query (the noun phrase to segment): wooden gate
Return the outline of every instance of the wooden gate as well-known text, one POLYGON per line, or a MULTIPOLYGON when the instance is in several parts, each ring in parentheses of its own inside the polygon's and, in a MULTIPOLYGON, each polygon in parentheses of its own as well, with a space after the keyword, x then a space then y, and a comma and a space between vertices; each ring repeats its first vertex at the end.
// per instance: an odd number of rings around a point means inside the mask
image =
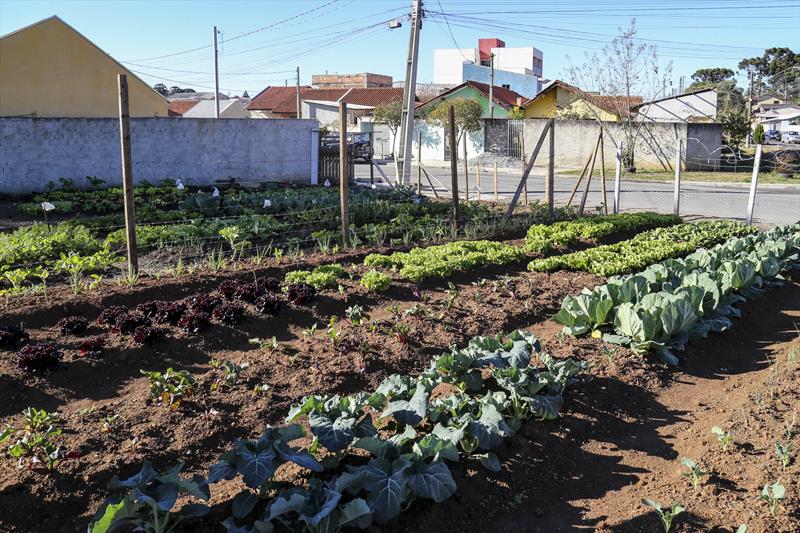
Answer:
MULTIPOLYGON (((321 142, 319 150, 318 167, 318 178, 321 184, 326 180, 332 183, 338 183, 339 177, 339 148, 337 144, 334 148, 321 142)), ((355 179, 355 167, 353 159, 350 155, 350 147, 348 147, 347 176, 349 180, 355 179)))

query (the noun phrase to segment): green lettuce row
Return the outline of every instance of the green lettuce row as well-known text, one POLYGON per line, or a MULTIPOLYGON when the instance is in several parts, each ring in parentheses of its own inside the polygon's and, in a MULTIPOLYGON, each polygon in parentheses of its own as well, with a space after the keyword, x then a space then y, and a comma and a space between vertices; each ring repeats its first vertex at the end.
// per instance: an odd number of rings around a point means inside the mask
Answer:
POLYGON ((387 267, 398 268, 401 276, 412 281, 417 281, 434 277, 447 277, 458 271, 466 271, 476 266, 490 264, 503 265, 523 260, 525 256, 524 250, 504 243, 484 240, 477 241, 457 241, 442 245, 413 249, 408 252, 396 252, 390 255, 376 254, 369 254, 364 261, 365 265, 373 267, 387 267))
POLYGON ((541 352, 540 342, 528 333, 516 331, 507 338, 476 337, 466 346, 434 358, 428 369, 418 377, 389 375, 374 392, 340 396, 309 396, 291 407, 285 428, 268 428, 258 440, 241 439, 210 468, 208 478, 180 479, 180 465, 162 476, 147 463, 140 473, 124 482, 115 477, 108 486, 112 493, 89 525, 90 532, 103 533, 118 526, 151 524, 154 516, 162 523, 205 515, 209 508, 202 504, 188 504, 173 513, 176 494, 188 494, 205 501, 210 498, 209 485, 223 480, 240 479, 246 487, 231 500, 231 516, 222 523, 229 533, 271 532, 278 525, 293 531, 337 531, 344 527, 362 529, 391 522, 417 497, 442 503, 458 490, 448 464, 464 457, 476 458, 489 470, 498 471, 501 463, 493 451, 528 419, 555 419, 562 408, 564 389, 584 367, 570 360, 557 360, 541 352), (274 482, 273 477, 278 468, 289 461, 315 473, 304 488, 274 482), (296 448, 289 443, 306 435, 298 420, 305 419, 314 438, 308 449, 296 448), (378 433, 372 418, 392 420, 392 434, 378 433), (444 383, 454 386, 455 391, 432 398, 434 389, 444 383), (531 367, 535 355, 544 367, 531 367), (262 511, 253 513, 260 502, 262 511))
POLYGON ((658 228, 641 233, 632 238, 615 244, 599 246, 578 252, 531 261, 527 268, 532 271, 581 270, 602 276, 616 275, 642 269, 651 264, 669 258, 677 257, 688 253, 700 247, 710 246, 736 236, 741 236, 757 231, 736 221, 702 221, 695 223, 687 223, 664 228, 658 228))
POLYGON ((704 337, 710 332, 721 332, 733 325, 729 317, 740 317, 740 310, 735 306, 763 292, 765 288, 783 283, 781 272, 797 266, 800 249, 800 224, 740 238, 735 238, 709 249, 700 249, 682 259, 671 259, 651 266, 638 274, 609 278, 608 282, 591 290, 585 288, 580 295, 566 297, 553 320, 563 325, 566 333, 576 335, 592 332, 594 336, 602 335, 606 341, 630 346, 636 352, 656 351, 662 360, 672 365, 679 362, 670 350, 682 351, 690 338, 704 337))
POLYGON ((635 230, 650 227, 670 226, 681 223, 681 218, 676 215, 668 215, 649 212, 643 212, 589 217, 572 221, 563 221, 550 224, 538 224, 530 227, 527 233, 525 244, 525 251, 531 253, 545 253, 557 247, 565 247, 583 240, 594 240, 617 232, 635 230))
POLYGON ((316 290, 320 291, 326 289, 336 287, 338 279, 347 276, 345 269, 340 264, 334 263, 333 264, 321 265, 313 269, 313 271, 305 270, 299 270, 291 271, 286 273, 284 282, 287 284, 296 283, 306 283, 313 286, 316 290))

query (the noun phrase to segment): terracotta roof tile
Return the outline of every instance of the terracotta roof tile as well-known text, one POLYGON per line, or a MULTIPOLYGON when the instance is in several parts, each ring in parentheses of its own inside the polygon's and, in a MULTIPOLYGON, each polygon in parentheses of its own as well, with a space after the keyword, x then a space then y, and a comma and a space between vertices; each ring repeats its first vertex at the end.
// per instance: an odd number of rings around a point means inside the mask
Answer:
POLYGON ((404 88, 400 88, 393 87, 391 88, 355 88, 350 90, 342 99, 345 103, 374 107, 403 99, 404 88))
POLYGON ((169 116, 183 116, 184 113, 196 105, 200 100, 180 100, 178 101, 170 101, 168 108, 169 116))
MULTIPOLYGON (((307 87, 301 88, 300 95, 301 99, 305 100, 338 101, 347 91, 347 89, 316 89, 307 87)), ((272 109, 272 112, 276 114, 283 114, 295 116, 297 112, 296 105, 296 95, 293 88, 291 95, 285 98, 272 109)))
MULTIPOLYGON (((246 107, 249 110, 262 110, 271 111, 275 108, 290 96, 295 97, 296 87, 282 86, 269 86, 253 97, 246 107)), ((307 87, 301 87, 301 91, 307 87)))

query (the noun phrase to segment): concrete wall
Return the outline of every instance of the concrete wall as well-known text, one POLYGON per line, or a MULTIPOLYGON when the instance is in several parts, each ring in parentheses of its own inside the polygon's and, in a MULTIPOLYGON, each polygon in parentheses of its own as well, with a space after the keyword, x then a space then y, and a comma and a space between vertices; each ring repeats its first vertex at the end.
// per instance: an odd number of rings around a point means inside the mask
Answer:
MULTIPOLYGON (((281 119, 274 120, 138 118, 131 120, 133 171, 135 183, 145 179, 154 183, 166 178, 182 178, 188 184, 211 184, 217 180, 234 177, 240 180, 255 180, 309 183, 316 173, 315 159, 319 144, 312 142, 312 133, 320 126, 313 120, 281 119)), ((56 119, 0 118, 0 193, 13 194, 43 190, 48 182, 62 177, 74 179, 77 186, 87 186, 85 175, 103 178, 109 184, 120 184, 121 172, 118 119, 56 119)))
MULTIPOLYGON (((722 129, 720 124, 655 123, 642 125, 641 134, 637 142, 635 153, 636 167, 640 169, 656 169, 673 168, 676 140, 680 138, 683 142, 683 151, 684 168, 692 170, 705 170, 718 165, 722 140, 722 129)), ((594 120, 555 120, 555 163, 558 168, 582 168, 594 148, 601 126, 594 120)), ((508 144, 508 130, 507 121, 497 119, 493 121, 484 121, 484 150, 503 154, 508 144)), ((604 144, 604 155, 606 168, 614 168, 616 144, 624 141, 623 131, 619 123, 604 123, 606 130, 604 144)), ((524 142, 528 152, 535 146, 547 122, 545 119, 525 119, 523 128, 524 142)), ((537 163, 544 165, 547 159, 544 151, 537 163)))
POLYGON ((434 78, 433 83, 454 86, 462 83, 462 64, 465 62, 480 63, 478 49, 474 48, 467 48, 463 49, 435 49, 433 61, 434 67, 434 78))
MULTIPOLYGON (((416 120, 415 124, 413 140, 413 159, 417 158, 419 144, 418 141, 421 133, 422 144, 421 157, 422 161, 445 161, 445 156, 444 148, 445 138, 444 128, 433 125, 421 120, 416 120)), ((468 133, 466 136, 468 158, 472 158, 484 152, 484 136, 483 129, 477 131, 468 133)), ((458 148, 459 161, 463 158, 463 146, 464 142, 463 138, 458 148)))

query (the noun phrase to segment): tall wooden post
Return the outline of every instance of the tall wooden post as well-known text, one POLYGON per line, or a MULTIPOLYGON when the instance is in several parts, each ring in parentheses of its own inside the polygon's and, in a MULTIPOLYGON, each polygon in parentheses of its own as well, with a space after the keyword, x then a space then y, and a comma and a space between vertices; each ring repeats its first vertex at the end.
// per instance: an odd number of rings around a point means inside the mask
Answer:
POLYGON ((464 157, 463 166, 464 164, 465 180, 465 201, 469 201, 469 182, 467 148, 467 132, 465 131, 463 132, 464 138, 463 151, 464 157))
POLYGON ((623 146, 621 142, 615 154, 615 173, 614 192, 613 213, 618 215, 620 206, 620 186, 622 165, 623 146))
POLYGON ((548 209, 548 215, 551 220, 554 216, 554 174, 555 152, 555 120, 550 118, 549 125, 549 159, 548 168, 545 186, 545 192, 548 209))
MULTIPOLYGON (((524 134, 520 134, 521 163, 521 169, 524 174, 526 165, 526 158, 524 140, 524 134)), ((524 205, 528 206, 528 191, 527 180, 525 180, 523 192, 523 201, 524 205)))
POLYGON ((341 223, 342 235, 342 242, 344 247, 349 247, 350 240, 349 231, 349 209, 348 186, 348 174, 347 176, 348 164, 347 129, 347 106, 345 102, 339 102, 339 135, 340 139, 339 148, 339 176, 341 223))
POLYGON ((452 205, 453 226, 452 231, 454 237, 457 236, 459 211, 457 161, 457 141, 455 133, 455 120, 454 107, 450 105, 449 110, 448 123, 450 139, 451 171, 452 205))
POLYGON ((422 134, 421 130, 418 134, 418 139, 417 162, 417 195, 421 195, 421 176, 422 172, 421 159, 421 152, 422 134))
POLYGON ((498 177, 497 162, 494 162, 493 167, 493 179, 494 199, 495 203, 499 203, 498 182, 498 177))
POLYGON ((758 144, 756 147, 755 159, 752 173, 751 184, 749 195, 747 215, 747 224, 751 226, 753 217, 759 170, 760 168, 760 162, 762 155, 762 145, 758 144))
POLYGON ((674 191, 673 208, 675 216, 680 214, 680 198, 681 176, 681 157, 682 141, 679 137, 676 142, 674 177, 674 191))
POLYGON ((605 172, 604 151, 604 142, 603 131, 601 128, 601 142, 600 147, 601 169, 601 187, 603 199, 604 214, 608 215, 607 197, 606 176, 605 172))
POLYGON ((118 77, 120 142, 123 190, 124 194, 124 211, 127 243, 128 265, 129 275, 134 276, 138 274, 138 259, 135 228, 135 215, 131 151, 131 140, 129 106, 127 76, 119 73, 118 77))

